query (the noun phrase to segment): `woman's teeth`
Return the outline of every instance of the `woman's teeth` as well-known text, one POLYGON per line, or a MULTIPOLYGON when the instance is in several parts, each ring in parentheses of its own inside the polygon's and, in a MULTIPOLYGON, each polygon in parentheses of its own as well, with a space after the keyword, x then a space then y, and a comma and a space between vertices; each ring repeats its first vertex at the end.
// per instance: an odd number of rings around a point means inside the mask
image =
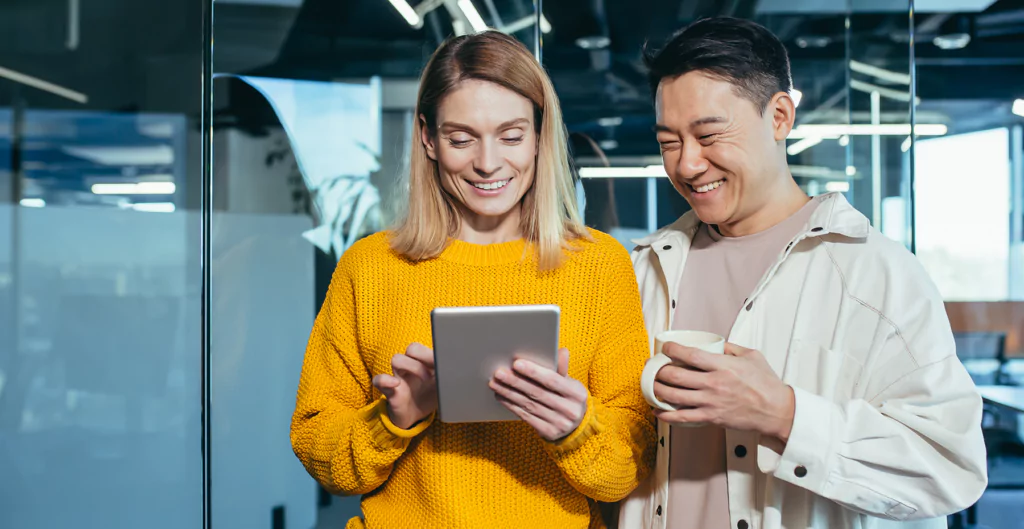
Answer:
POLYGON ((489 182, 470 182, 470 184, 479 189, 484 190, 495 190, 500 189, 504 187, 509 183, 511 179, 504 180, 489 182))
POLYGON ((692 187, 695 192, 700 193, 704 193, 708 192, 717 188, 724 183, 724 179, 697 187, 692 187))

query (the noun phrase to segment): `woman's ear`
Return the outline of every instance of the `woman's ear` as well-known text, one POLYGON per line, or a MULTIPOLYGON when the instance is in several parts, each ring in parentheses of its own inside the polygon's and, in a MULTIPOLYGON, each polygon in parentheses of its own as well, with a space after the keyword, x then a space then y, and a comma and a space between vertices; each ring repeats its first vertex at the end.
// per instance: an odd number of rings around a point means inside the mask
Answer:
POLYGON ((437 160, 435 139, 437 138, 428 127, 426 118, 421 114, 419 117, 419 121, 421 136, 421 140, 429 158, 436 162, 437 160))

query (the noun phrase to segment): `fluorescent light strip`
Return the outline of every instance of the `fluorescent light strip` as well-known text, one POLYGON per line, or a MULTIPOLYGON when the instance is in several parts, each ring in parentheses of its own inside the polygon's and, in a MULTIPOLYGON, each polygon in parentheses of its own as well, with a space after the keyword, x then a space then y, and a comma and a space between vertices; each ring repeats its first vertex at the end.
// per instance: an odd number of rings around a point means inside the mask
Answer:
POLYGON ((905 85, 909 85, 912 77, 908 74, 904 74, 874 66, 854 60, 850 60, 849 63, 850 70, 892 82, 905 85))
MULTIPOLYGON (((854 124, 850 125, 838 124, 805 124, 797 126, 790 134, 789 139, 805 138, 815 136, 826 138, 838 138, 845 135, 851 136, 856 135, 892 135, 905 136, 911 134, 911 124, 854 124)), ((936 136, 945 135, 948 130, 945 124, 919 124, 914 127, 914 133, 919 136, 936 136)))
POLYGON ((1024 99, 1016 99, 1012 106, 1012 113, 1019 116, 1024 117, 1024 99))
POLYGON ((44 199, 36 198, 24 198, 20 200, 20 205, 24 207, 28 207, 39 208, 43 207, 47 204, 44 199))
MULTIPOLYGON (((851 80, 849 85, 851 89, 867 93, 877 92, 881 96, 900 101, 906 102, 910 101, 910 93, 883 87, 857 80, 851 80)), ((915 100, 919 105, 921 101, 919 96, 915 100)))
POLYGON ((406 21, 411 26, 418 27, 421 22, 421 18, 411 6, 404 0, 389 0, 390 3, 406 21))
POLYGON ((850 191, 850 183, 845 181, 832 181, 826 183, 825 187, 826 191, 831 192, 835 192, 844 193, 850 191))
POLYGON ((787 149, 787 153, 792 156, 798 155, 805 150, 822 142, 823 138, 819 137, 808 137, 791 144, 787 149))
POLYGON ((662 165, 651 165, 644 167, 586 167, 580 168, 579 173, 581 178, 639 178, 666 177, 667 173, 662 165))
POLYGON ((176 185, 172 182, 142 182, 138 183, 107 183, 95 184, 90 187, 93 194, 102 195, 145 195, 168 194, 174 194, 176 190, 176 185))
POLYGON ((471 0, 459 0, 457 4, 473 28, 475 32, 481 32, 486 30, 487 26, 479 13, 476 9, 471 0))
POLYGON ((140 203, 132 204, 132 209, 142 212, 160 212, 167 213, 175 211, 175 204, 168 202, 160 202, 156 203, 140 203))
POLYGON ((18 72, 6 68, 0 67, 0 76, 15 82, 36 88, 82 104, 86 104, 89 97, 82 93, 18 72))

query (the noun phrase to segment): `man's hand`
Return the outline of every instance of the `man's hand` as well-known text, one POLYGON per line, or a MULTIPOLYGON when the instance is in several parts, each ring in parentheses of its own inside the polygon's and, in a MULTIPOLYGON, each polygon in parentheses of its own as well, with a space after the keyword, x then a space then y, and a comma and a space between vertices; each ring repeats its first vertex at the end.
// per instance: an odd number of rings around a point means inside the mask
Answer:
POLYGON ((670 364, 660 370, 654 383, 654 393, 659 399, 680 409, 676 411, 654 410, 659 420, 675 424, 707 422, 724 428, 745 431, 756 431, 787 444, 791 432, 795 409, 795 399, 792 389, 779 379, 760 352, 726 342, 724 355, 710 353, 697 349, 670 343, 665 345, 663 352, 677 363, 684 364, 695 369, 670 364))
POLYGON ((557 372, 525 360, 516 360, 511 371, 500 369, 493 376, 489 385, 503 405, 535 429, 543 439, 553 442, 568 436, 579 426, 586 412, 588 393, 582 383, 568 377, 569 352, 563 348, 559 351, 557 372))
POLYGON ((418 343, 414 343, 407 347, 406 354, 396 354, 391 361, 394 375, 376 375, 371 383, 386 397, 389 417, 394 425, 407 430, 427 417, 437 409, 437 396, 434 369, 434 355, 432 350, 418 343))

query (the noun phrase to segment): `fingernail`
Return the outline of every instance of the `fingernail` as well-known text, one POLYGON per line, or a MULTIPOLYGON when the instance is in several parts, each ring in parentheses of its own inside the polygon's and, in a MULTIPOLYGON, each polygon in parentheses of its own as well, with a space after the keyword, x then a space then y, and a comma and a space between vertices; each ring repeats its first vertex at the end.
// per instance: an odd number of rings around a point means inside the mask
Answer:
POLYGON ((514 368, 521 371, 524 371, 528 369, 528 365, 525 361, 519 360, 517 360, 514 364, 514 368))

